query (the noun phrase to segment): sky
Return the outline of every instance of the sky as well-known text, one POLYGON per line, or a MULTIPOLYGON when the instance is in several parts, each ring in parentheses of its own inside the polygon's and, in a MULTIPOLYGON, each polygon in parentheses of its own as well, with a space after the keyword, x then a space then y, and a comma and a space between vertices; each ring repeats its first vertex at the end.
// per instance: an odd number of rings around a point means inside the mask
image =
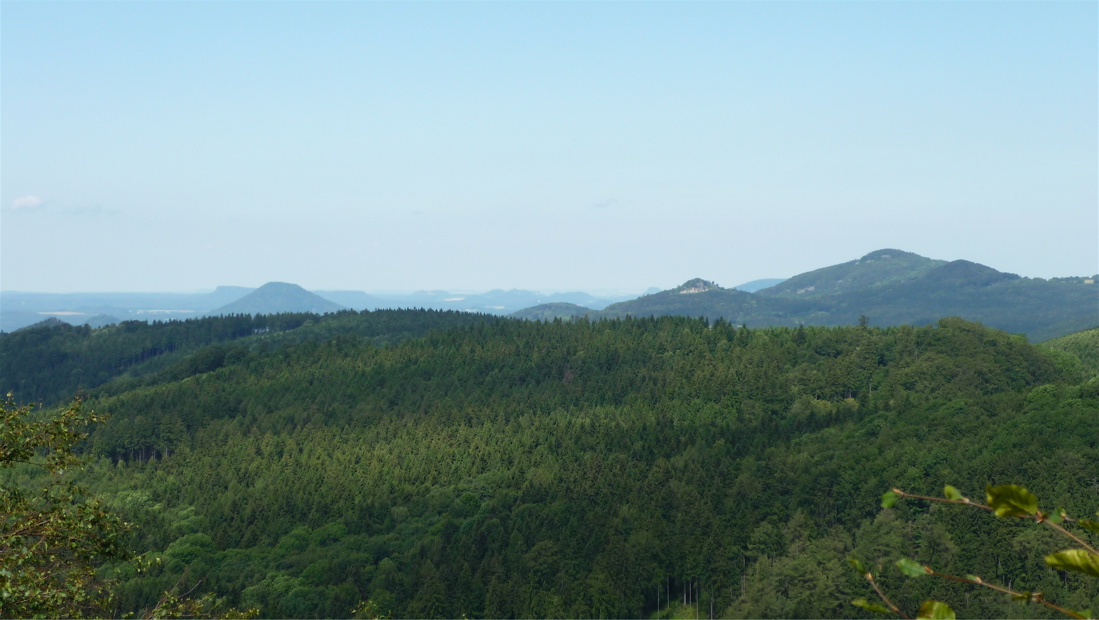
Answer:
POLYGON ((1028 277, 1093 275, 1099 264, 1099 2, 1075 2, 47 2, 0 1, 0 289, 44 292, 191 291, 285 280, 315 290, 503 289, 621 291, 668 288, 698 276, 729 287, 758 278, 786 277, 892 247, 943 260, 967 259, 1028 277))

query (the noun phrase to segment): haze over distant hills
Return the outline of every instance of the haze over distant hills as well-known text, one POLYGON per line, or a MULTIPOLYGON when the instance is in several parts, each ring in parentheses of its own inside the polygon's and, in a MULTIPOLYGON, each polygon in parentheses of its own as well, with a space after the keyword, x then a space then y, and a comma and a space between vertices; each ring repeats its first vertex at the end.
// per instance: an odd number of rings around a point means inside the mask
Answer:
POLYGON ((848 262, 817 269, 786 279, 755 280, 729 289, 697 277, 669 290, 651 289, 643 296, 599 297, 583 292, 545 294, 526 290, 496 290, 480 293, 457 293, 439 290, 399 294, 370 294, 360 291, 308 291, 295 284, 269 283, 257 289, 224 285, 202 294, 152 293, 54 294, 10 292, 0 293, 0 331, 13 331, 52 316, 70 323, 97 326, 119 321, 183 319, 213 314, 266 314, 284 312, 332 312, 347 308, 355 310, 418 308, 498 314, 537 320, 662 315, 705 316, 753 326, 788 325, 841 325, 857 323, 865 315, 871 325, 927 324, 945 316, 960 316, 1011 332, 1027 334, 1033 340, 1043 340, 1099 325, 1099 287, 1092 278, 1029 279, 964 260, 948 262, 894 249, 882 249, 848 262))
MULTIPOLYGON (((226 307, 258 289, 248 287, 220 286, 215 291, 207 293, 77 293, 60 294, 8 291, 0 292, 0 331, 10 332, 54 317, 74 325, 90 323, 93 327, 128 320, 178 320, 197 317, 212 313, 256 311, 281 312, 295 311, 299 306, 270 303, 255 305, 226 307)), ((334 290, 312 291, 316 296, 343 308, 362 310, 417 308, 474 312, 503 315, 542 303, 571 302, 592 309, 600 309, 612 303, 632 298, 633 295, 600 296, 583 292, 545 293, 526 290, 497 290, 479 293, 458 293, 442 290, 407 293, 368 293, 361 291, 334 290)))
POLYGON ((275 314, 285 312, 307 312, 321 314, 346 309, 345 307, 310 292, 295 284, 276 282, 269 282, 239 299, 208 313, 214 315, 249 314, 275 314))
POLYGON ((496 289, 481 293, 458 293, 444 290, 418 291, 407 294, 368 294, 349 291, 317 291, 318 295, 357 310, 371 310, 383 308, 417 308, 479 312, 490 314, 507 314, 528 307, 545 303, 572 303, 595 309, 601 309, 612 303, 632 298, 633 296, 600 297, 584 292, 542 293, 534 291, 517 289, 506 290, 496 289))
POLYGON ((218 286, 214 291, 203 293, 132 293, 120 292, 98 293, 43 293, 12 291, 0 291, 0 330, 9 332, 41 321, 52 316, 71 324, 89 324, 94 327, 126 320, 163 320, 192 318, 241 298, 255 288, 232 286, 218 286))

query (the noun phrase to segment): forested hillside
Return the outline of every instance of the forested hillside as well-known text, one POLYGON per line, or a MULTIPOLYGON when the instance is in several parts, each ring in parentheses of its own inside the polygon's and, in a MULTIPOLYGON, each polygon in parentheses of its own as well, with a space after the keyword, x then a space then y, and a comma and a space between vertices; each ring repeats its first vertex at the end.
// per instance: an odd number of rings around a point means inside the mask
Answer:
POLYGON ((884 287, 916 279, 945 264, 948 261, 931 259, 912 253, 894 249, 883 249, 868 254, 856 260, 811 271, 790 278, 772 287, 763 289, 763 295, 795 299, 820 297, 884 287))
POLYGON ((1089 329, 1071 334, 1043 343, 1043 349, 1062 352, 1068 354, 1065 364, 1070 367, 1079 367, 1079 372, 1099 375, 1099 328, 1089 329))
POLYGON ((242 357, 254 347, 266 351, 292 341, 328 339, 337 334, 362 336, 377 344, 421 336, 429 331, 495 319, 482 315, 445 311, 381 311, 347 311, 331 314, 289 313, 270 315, 235 315, 162 322, 129 321, 96 329, 85 326, 73 326, 56 319, 11 333, 0 333, 0 394, 12 393, 17 400, 51 405, 73 398, 79 391, 90 390, 118 378, 112 389, 122 391, 148 380, 163 380, 208 372, 242 357))
MULTIPOLYGON (((877 498, 892 485, 936 495, 947 482, 975 495, 988 483, 1020 483, 1077 515, 1097 510, 1093 487, 1099 459, 1099 382, 1071 350, 1052 356, 1017 337, 952 318, 931 327, 744 329, 719 321, 666 317, 590 322, 483 321, 388 345, 354 333, 247 349, 217 368, 180 377, 165 370, 132 389, 102 391, 88 405, 113 415, 87 442, 90 465, 81 480, 139 526, 131 545, 158 553, 164 565, 147 574, 119 573, 119 613, 148 607, 178 580, 270 617, 348 616, 353 608, 396 617, 636 617, 669 611, 749 617, 862 617, 848 602, 871 594, 844 558, 886 563, 902 555, 1042 592, 1075 608, 1099 607, 1099 590, 1083 581, 1040 567, 1050 541, 1016 523, 910 503, 882 511, 877 498)), ((880 578, 900 602, 910 606, 933 594, 970 618, 1042 615, 1000 596, 900 578, 886 570, 880 578)))

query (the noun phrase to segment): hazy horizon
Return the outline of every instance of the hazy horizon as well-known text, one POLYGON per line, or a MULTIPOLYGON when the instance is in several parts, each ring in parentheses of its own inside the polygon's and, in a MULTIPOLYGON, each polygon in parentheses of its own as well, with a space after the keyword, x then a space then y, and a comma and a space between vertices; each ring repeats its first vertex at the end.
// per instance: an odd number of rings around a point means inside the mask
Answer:
MULTIPOLYGON (((242 288, 254 290, 268 283, 286 283, 298 285, 312 292, 362 292, 370 295, 389 296, 405 296, 417 294, 442 292, 459 295, 478 295, 495 291, 525 291, 549 295, 565 293, 584 293, 597 297, 612 297, 626 295, 643 295, 654 290, 669 290, 701 276, 688 276, 674 283, 637 288, 544 288, 517 286, 510 287, 466 288, 451 287, 388 289, 326 288, 313 288, 284 280, 272 280, 255 284, 222 284, 194 289, 158 290, 151 289, 139 290, 89 290, 53 291, 22 289, 0 289, 0 293, 18 293, 51 295, 112 294, 170 294, 191 295, 212 293, 221 288, 242 288)), ((702 277, 724 288, 732 288, 769 280, 782 281, 798 275, 834 265, 819 265, 801 273, 779 276, 754 278, 733 283, 716 281, 702 277)), ((1040 276, 1021 276, 1025 278, 1048 279, 1066 277, 1090 277, 1099 275, 1098 272, 1053 275, 1047 278, 1040 276)), ((961 258, 949 260, 969 260, 961 258)), ((985 265, 995 269, 995 265, 985 265)))
MULTIPOLYGON (((444 288, 428 289, 422 288, 400 289, 311 288, 303 286, 301 287, 312 292, 361 292, 373 295, 410 295, 418 293, 444 292, 459 295, 476 295, 494 291, 525 291, 551 295, 561 293, 586 293, 596 297, 629 294, 644 294, 647 289, 541 289, 522 287, 474 289, 444 288)), ((70 295, 151 294, 168 294, 193 295, 214 293, 219 287, 229 287, 255 289, 272 282, 295 284, 299 283, 273 280, 255 285, 224 285, 188 290, 123 290, 89 291, 55 291, 12 289, 0 289, 0 293, 9 293, 55 295, 70 295)), ((750 282, 743 282, 731 286, 738 286, 750 282)))
POLYGON ((51 3, 3 2, 0 140, 0 291, 178 292, 286 281, 314 290, 585 291, 667 289, 697 276, 730 287, 758 279, 791 276, 891 247, 943 260, 965 259, 1026 277, 1090 276, 1099 271, 1099 9, 1095 2, 881 3, 51 3))

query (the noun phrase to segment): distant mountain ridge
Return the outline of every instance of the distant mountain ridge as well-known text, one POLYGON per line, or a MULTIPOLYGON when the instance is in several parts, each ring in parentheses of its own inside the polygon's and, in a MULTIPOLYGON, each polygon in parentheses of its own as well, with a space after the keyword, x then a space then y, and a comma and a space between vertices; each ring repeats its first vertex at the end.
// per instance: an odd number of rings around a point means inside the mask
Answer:
POLYGON ((210 315, 255 314, 273 314, 291 312, 307 312, 321 314, 343 310, 345 307, 306 290, 298 285, 280 282, 269 282, 241 298, 208 313, 210 315))
POLYGON ((662 315, 703 316, 751 326, 850 325, 867 316, 871 325, 928 324, 946 316, 958 316, 1041 341, 1099 325, 1099 287, 1094 278, 1027 279, 966 260, 943 261, 896 249, 881 249, 845 263, 817 269, 786 279, 759 280, 728 288, 698 277, 670 290, 651 289, 641 297, 599 297, 580 292, 545 294, 527 290, 496 290, 480 293, 458 293, 436 290, 402 294, 370 294, 360 291, 323 291, 312 293, 295 284, 269 283, 258 289, 224 285, 209 293, 81 293, 63 294, 4 292, 0 299, 0 330, 9 332, 53 316, 70 324, 87 323, 94 327, 124 320, 170 320, 222 314, 272 314, 290 312, 333 312, 345 309, 419 308, 484 313, 540 320, 662 315))
POLYGON ((871 325, 929 324, 947 316, 956 316, 1041 341, 1099 325, 1099 284, 1092 278, 1029 279, 965 260, 944 261, 894 249, 882 249, 850 262, 806 272, 754 293, 722 287, 700 278, 692 279, 675 288, 610 305, 603 310, 535 306, 512 315, 521 318, 585 316, 595 319, 631 316, 681 315, 725 320, 753 327, 811 325, 835 326, 856 324, 865 316, 871 325))
POLYGON ((599 311, 572 303, 564 302, 552 302, 534 306, 512 313, 510 317, 531 320, 572 319, 590 315, 599 311))
POLYGON ((874 287, 882 287, 915 279, 935 268, 945 265, 947 261, 926 258, 916 254, 894 249, 883 249, 868 254, 856 260, 811 271, 790 278, 779 284, 759 291, 762 295, 787 298, 808 298, 847 293, 874 287))
POLYGON ((710 281, 694 278, 675 288, 643 296, 633 300, 616 303, 609 306, 596 316, 611 318, 627 316, 668 315, 704 316, 714 319, 722 316, 739 315, 743 308, 750 308, 762 301, 753 294, 733 289, 725 289, 710 281))
POLYGON ((766 288, 774 287, 787 280, 784 278, 769 278, 755 280, 732 287, 737 290, 753 293, 766 288))

